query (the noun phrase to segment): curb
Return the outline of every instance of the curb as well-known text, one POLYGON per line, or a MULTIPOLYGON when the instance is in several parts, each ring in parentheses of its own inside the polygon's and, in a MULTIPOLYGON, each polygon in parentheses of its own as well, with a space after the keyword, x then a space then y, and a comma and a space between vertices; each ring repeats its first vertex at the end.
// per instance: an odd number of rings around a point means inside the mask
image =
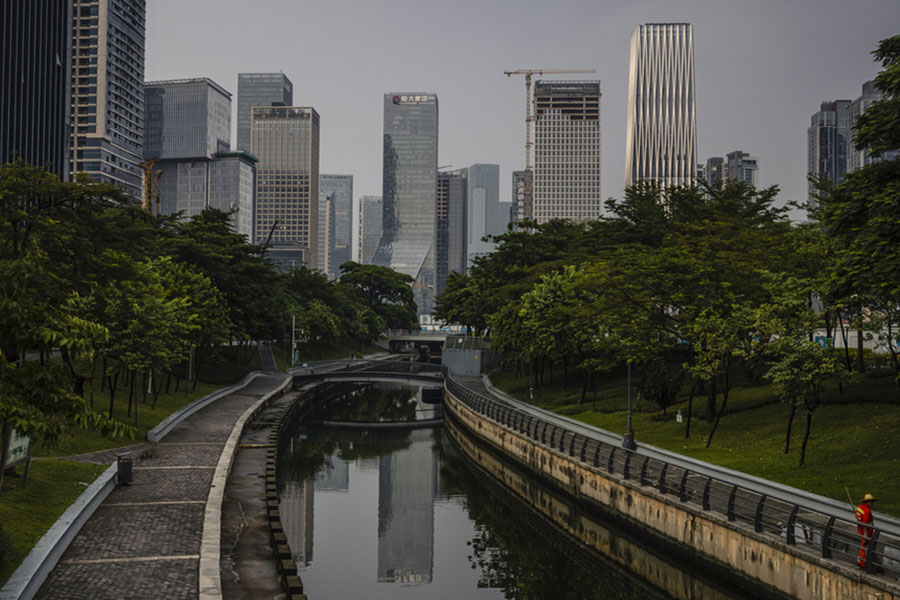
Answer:
POLYGON ((225 444, 216 467, 206 504, 202 532, 199 567, 198 598, 202 600, 219 600, 223 597, 220 568, 221 548, 221 512, 227 480, 244 428, 248 421, 274 397, 282 395, 289 389, 293 381, 293 376, 288 376, 276 389, 264 395, 243 413, 234 426, 225 444))
POLYGON ((113 463, 88 487, 51 527, 44 536, 40 539, 0 591, 0 600, 30 600, 37 592, 81 528, 116 486, 117 464, 113 463))
MULTIPOLYGON (((76 500, 51 527, 33 548, 0 591, 0 600, 29 600, 34 597, 47 577, 82 527, 116 486, 117 463, 113 462, 76 500)), ((189 416, 226 395, 245 387, 255 378, 266 373, 255 370, 238 383, 205 396, 178 410, 146 434, 150 442, 158 442, 178 424, 189 416)))

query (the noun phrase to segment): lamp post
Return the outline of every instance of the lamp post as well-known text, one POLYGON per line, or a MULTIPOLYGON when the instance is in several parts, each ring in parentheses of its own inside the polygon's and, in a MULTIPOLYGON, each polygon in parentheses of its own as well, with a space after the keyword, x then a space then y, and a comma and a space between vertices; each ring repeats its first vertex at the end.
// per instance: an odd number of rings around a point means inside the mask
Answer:
POLYGON ((634 435, 632 427, 632 413, 631 390, 631 363, 629 359, 627 366, 627 430, 622 439, 622 447, 632 451, 637 449, 637 445, 634 441, 634 435))

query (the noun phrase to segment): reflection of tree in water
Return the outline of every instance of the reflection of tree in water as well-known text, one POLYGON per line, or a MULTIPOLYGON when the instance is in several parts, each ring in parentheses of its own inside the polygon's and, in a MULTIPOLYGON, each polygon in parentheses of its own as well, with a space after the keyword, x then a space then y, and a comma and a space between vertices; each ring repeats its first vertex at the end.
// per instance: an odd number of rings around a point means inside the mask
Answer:
POLYGON ((320 408, 312 418, 325 420, 358 422, 399 421, 413 420, 416 415, 417 400, 416 395, 417 389, 409 386, 385 384, 354 384, 344 388, 320 408))
POLYGON ((345 461, 352 462, 360 459, 375 458, 405 449, 410 445, 410 431, 364 431, 337 429, 321 427, 301 427, 291 442, 284 445, 279 451, 277 468, 279 485, 285 481, 301 481, 314 478, 324 465, 327 456, 335 456, 345 461))
POLYGON ((660 600, 669 597, 644 583, 594 552, 578 545, 526 507, 522 502, 474 467, 468 466, 466 459, 458 454, 445 433, 444 442, 439 447, 441 454, 441 485, 445 494, 463 496, 466 510, 475 527, 475 537, 469 542, 472 554, 468 557, 472 568, 481 570, 478 587, 500 588, 508 600, 531 600, 555 598, 576 599, 623 599, 660 600))

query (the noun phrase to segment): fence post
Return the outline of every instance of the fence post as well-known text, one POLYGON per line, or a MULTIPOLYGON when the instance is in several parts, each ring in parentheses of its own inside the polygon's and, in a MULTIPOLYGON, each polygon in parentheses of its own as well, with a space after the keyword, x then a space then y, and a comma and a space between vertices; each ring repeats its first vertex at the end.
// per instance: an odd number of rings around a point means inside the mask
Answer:
POLYGON ((727 517, 729 521, 734 521, 736 517, 734 509, 735 503, 736 494, 738 489, 738 485, 734 485, 730 493, 727 508, 727 517))
POLYGON ((599 458, 600 452, 603 446, 602 442, 598 442, 597 445, 593 458, 593 466, 599 468, 600 464, 599 462, 599 458))
POLYGON ((762 494, 756 509, 754 524, 756 532, 763 532, 762 517, 765 502, 767 498, 766 494, 762 494))
POLYGON ((650 458, 648 455, 643 462, 641 469, 640 480, 640 485, 646 485, 646 471, 650 458))
POLYGON ((574 456, 574 452, 575 444, 577 438, 577 434, 572 433, 574 434, 570 443, 569 452, 569 456, 572 457, 574 456))
POLYGON ((659 475, 658 486, 659 492, 665 494, 666 492, 666 474, 668 467, 668 463, 664 463, 659 475))
POLYGON ((880 531, 875 529, 872 536, 867 545, 866 554, 866 570, 867 574, 875 574, 875 569, 874 565, 875 561, 875 554, 877 542, 880 531))
POLYGON ((836 517, 832 516, 829 520, 824 531, 822 541, 822 558, 832 558, 831 543, 831 538, 836 517))
POLYGON ((612 474, 614 471, 614 459, 617 448, 615 446, 611 446, 611 448, 608 460, 607 471, 612 474))
POLYGON ((626 480, 630 479, 630 469, 629 469, 631 460, 633 453, 631 452, 627 452, 623 470, 623 475, 626 480))
POLYGON ((712 480, 712 477, 708 477, 704 488, 702 502, 702 507, 704 511, 708 511, 711 509, 710 500, 710 492, 712 480))
POLYGON ((789 545, 792 545, 796 543, 795 529, 797 516, 799 511, 799 505, 794 505, 790 516, 787 525, 786 540, 789 545))
POLYGON ((687 502, 686 483, 688 478, 689 472, 688 470, 685 470, 682 476, 680 484, 680 500, 683 502, 687 502))

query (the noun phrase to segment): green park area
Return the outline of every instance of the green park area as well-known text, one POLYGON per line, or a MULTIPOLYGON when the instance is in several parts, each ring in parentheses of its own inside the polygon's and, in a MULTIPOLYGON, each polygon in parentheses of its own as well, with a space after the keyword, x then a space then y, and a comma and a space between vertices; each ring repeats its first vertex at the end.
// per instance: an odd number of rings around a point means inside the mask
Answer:
MULTIPOLYGON (((821 406, 814 411, 804 465, 799 467, 799 454, 806 427, 806 415, 798 411, 794 419, 788 453, 785 447, 790 408, 778 399, 769 385, 735 387, 731 392, 728 407, 708 447, 706 445, 712 426, 704 417, 706 398, 694 398, 690 437, 686 437, 688 398, 681 397, 664 411, 654 404, 633 396, 632 426, 637 444, 645 443, 848 503, 847 519, 854 517, 846 494, 849 488, 855 503, 865 492, 873 493, 880 499, 875 510, 896 516, 900 516, 900 429, 900 404, 896 385, 890 372, 881 371, 870 374, 838 390, 836 386, 825 390, 821 406), (680 410, 682 423, 675 417, 680 410)), ((581 403, 581 387, 573 380, 565 391, 559 378, 534 392, 533 404, 618 434, 625 433, 627 425, 627 378, 623 375, 606 378, 581 403)), ((491 374, 493 384, 523 401, 529 401, 530 381, 507 372, 491 374)))

